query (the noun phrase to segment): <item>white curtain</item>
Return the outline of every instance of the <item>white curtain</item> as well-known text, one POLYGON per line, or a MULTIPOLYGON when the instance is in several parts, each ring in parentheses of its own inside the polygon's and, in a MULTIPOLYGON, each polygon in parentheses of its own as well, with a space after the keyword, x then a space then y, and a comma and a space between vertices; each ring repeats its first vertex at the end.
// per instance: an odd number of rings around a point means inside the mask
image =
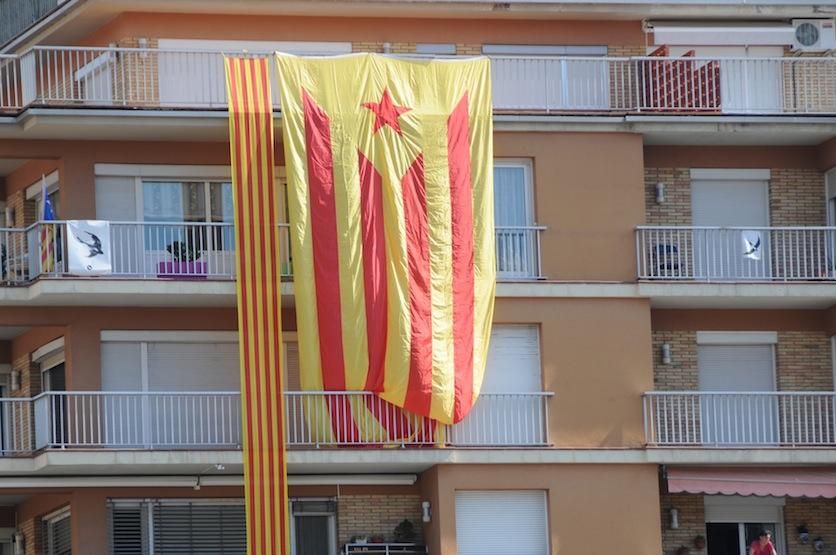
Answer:
POLYGON ((495 166, 494 173, 495 219, 495 226, 524 226, 532 223, 527 200, 526 168, 522 166, 495 166))

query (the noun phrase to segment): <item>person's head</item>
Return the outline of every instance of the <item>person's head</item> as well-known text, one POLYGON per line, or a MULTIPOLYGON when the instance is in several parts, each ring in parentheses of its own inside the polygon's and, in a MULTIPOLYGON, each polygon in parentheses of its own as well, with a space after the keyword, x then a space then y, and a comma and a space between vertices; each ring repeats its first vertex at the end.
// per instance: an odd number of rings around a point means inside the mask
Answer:
POLYGON ((758 535, 759 540, 761 544, 765 544, 771 540, 771 531, 770 531, 766 529, 761 529, 758 535))

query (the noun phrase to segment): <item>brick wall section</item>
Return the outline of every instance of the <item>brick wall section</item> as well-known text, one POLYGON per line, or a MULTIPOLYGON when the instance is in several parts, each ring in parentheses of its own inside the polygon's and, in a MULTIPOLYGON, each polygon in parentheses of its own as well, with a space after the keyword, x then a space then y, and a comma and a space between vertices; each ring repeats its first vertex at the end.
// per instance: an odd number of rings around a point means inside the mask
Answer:
POLYGON ((42 555, 44 551, 42 532, 42 523, 40 518, 34 517, 18 524, 18 528, 24 537, 25 555, 42 555))
POLYGON ((787 555, 812 555, 816 553, 812 544, 813 539, 820 537, 824 540, 827 546, 824 552, 829 554, 836 544, 836 500, 828 499, 787 498, 784 510, 784 517, 786 528, 787 555), (799 543, 796 528, 802 524, 806 525, 810 534, 810 543, 803 545, 799 543))
POLYGON ((411 54, 416 52, 416 43, 402 43, 396 42, 391 44, 391 48, 390 52, 394 54, 411 54))
POLYGON ((6 199, 7 206, 14 211, 14 218, 13 227, 25 227, 37 221, 37 202, 34 200, 25 200, 25 191, 21 190, 14 193, 6 199))
POLYGON ((382 42, 352 42, 352 52, 371 52, 382 53, 384 49, 384 46, 382 42))
POLYGON ((677 555, 677 550, 682 546, 689 547, 689 555, 704 555, 706 550, 697 550, 694 546, 694 538, 699 535, 706 536, 703 497, 699 495, 685 494, 661 494, 660 499, 661 505, 662 541, 663 555, 677 555), (671 508, 677 508, 679 515, 679 528, 675 530, 670 529, 670 512, 671 508))
MULTIPOLYGON (((770 217, 770 225, 775 226, 826 226, 826 219, 824 195, 824 174, 818 170, 801 169, 772 168, 769 187, 770 217)), ((645 168, 645 190, 646 222, 650 225, 691 225, 692 221, 691 207, 690 168, 650 168, 645 168), (666 200, 662 205, 655 202, 655 186, 658 181, 666 184, 666 200)))
POLYGON ((478 44, 458 43, 456 45, 456 55, 475 56, 482 54, 482 45, 478 44))
POLYGON ((645 189, 646 223, 650 225, 690 225, 692 221, 691 209, 690 168, 645 168, 645 189), (661 204, 656 204, 656 185, 659 181, 665 184, 665 202, 661 204))
MULTIPOLYGON (((778 333, 778 342, 776 349, 777 386, 779 391, 832 391, 834 387, 832 375, 831 350, 830 340, 826 332, 802 331, 783 331, 778 333)), ((654 361, 654 380, 656 391, 695 390, 699 387, 696 332, 692 331, 667 331, 653 330, 652 341, 654 361), (661 361, 661 346, 664 342, 670 344, 672 351, 672 365, 663 365, 661 361)))
MULTIPOLYGON (((24 452, 34 449, 34 424, 32 420, 33 414, 30 406, 26 403, 14 403, 13 410, 16 416, 12 419, 15 424, 8 440, 9 444, 8 448, 20 452, 24 452)), ((15 391, 10 391, 10 396, 16 398, 28 398, 42 393, 41 382, 41 377, 39 365, 32 363, 29 355, 27 354, 12 361, 12 370, 20 373, 20 388, 15 391)))
MULTIPOLYGON (((114 99, 125 100, 133 104, 152 105, 158 105, 160 100, 159 95, 159 56, 153 53, 137 52, 122 52, 114 68, 114 99)), ((127 37, 118 41, 117 46, 127 48, 140 48, 139 37, 127 37)), ((147 40, 146 48, 153 49, 158 47, 158 39, 152 38, 147 40)))
POLYGON ((769 197, 770 207, 770 222, 772 226, 800 226, 804 225, 817 226, 826 225, 826 216, 824 196, 825 189, 824 174, 818 170, 806 169, 780 169, 771 169, 769 197))
POLYGON ((393 533, 396 526, 406 518, 413 523, 416 534, 416 543, 422 543, 422 532, 420 495, 352 495, 338 497, 338 540, 341 547, 355 535, 382 536, 388 541, 393 541, 393 533))
POLYGON ((647 51, 646 47, 642 45, 630 45, 626 46, 612 45, 608 45, 607 50, 607 55, 611 57, 638 57, 645 56, 647 51))
POLYGON ((833 385, 831 355, 831 341, 825 332, 803 331, 778 332, 778 343, 776 347, 776 360, 778 384, 778 389, 784 391, 833 391, 833 385))
POLYGON ((696 332, 690 331, 652 331, 652 341, 654 361, 654 381, 655 389, 659 391, 673 391, 694 390, 698 389, 697 351, 696 332), (672 362, 669 366, 661 363, 661 346, 665 343, 671 344, 672 362))

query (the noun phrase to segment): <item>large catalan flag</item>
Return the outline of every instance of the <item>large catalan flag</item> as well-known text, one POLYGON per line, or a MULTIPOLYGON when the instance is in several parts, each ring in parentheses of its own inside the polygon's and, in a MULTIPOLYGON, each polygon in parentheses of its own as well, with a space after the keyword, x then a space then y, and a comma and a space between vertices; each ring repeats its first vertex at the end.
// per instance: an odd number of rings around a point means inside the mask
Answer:
POLYGON ((226 58, 226 65, 236 240, 237 286, 240 365, 242 390, 243 444, 248 554, 253 555, 289 555, 288 510, 285 453, 285 427, 281 366, 281 306, 277 194, 274 177, 272 106, 267 58, 226 58))
POLYGON ((480 391, 486 361, 494 301, 495 271, 492 179, 492 120, 489 60, 408 60, 369 55, 305 59, 279 54, 278 62, 287 173, 302 388, 308 390, 374 392, 378 397, 409 413, 449 424, 460 421, 472 407, 480 391))

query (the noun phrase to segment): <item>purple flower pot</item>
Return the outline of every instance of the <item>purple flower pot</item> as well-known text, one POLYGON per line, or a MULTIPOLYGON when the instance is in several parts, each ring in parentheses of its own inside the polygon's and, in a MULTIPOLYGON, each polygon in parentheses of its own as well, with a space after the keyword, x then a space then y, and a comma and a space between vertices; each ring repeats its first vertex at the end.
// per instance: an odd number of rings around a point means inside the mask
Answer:
POLYGON ((174 261, 163 261, 158 263, 158 277, 163 278, 186 279, 206 279, 208 270, 206 262, 197 261, 185 262, 174 261))

